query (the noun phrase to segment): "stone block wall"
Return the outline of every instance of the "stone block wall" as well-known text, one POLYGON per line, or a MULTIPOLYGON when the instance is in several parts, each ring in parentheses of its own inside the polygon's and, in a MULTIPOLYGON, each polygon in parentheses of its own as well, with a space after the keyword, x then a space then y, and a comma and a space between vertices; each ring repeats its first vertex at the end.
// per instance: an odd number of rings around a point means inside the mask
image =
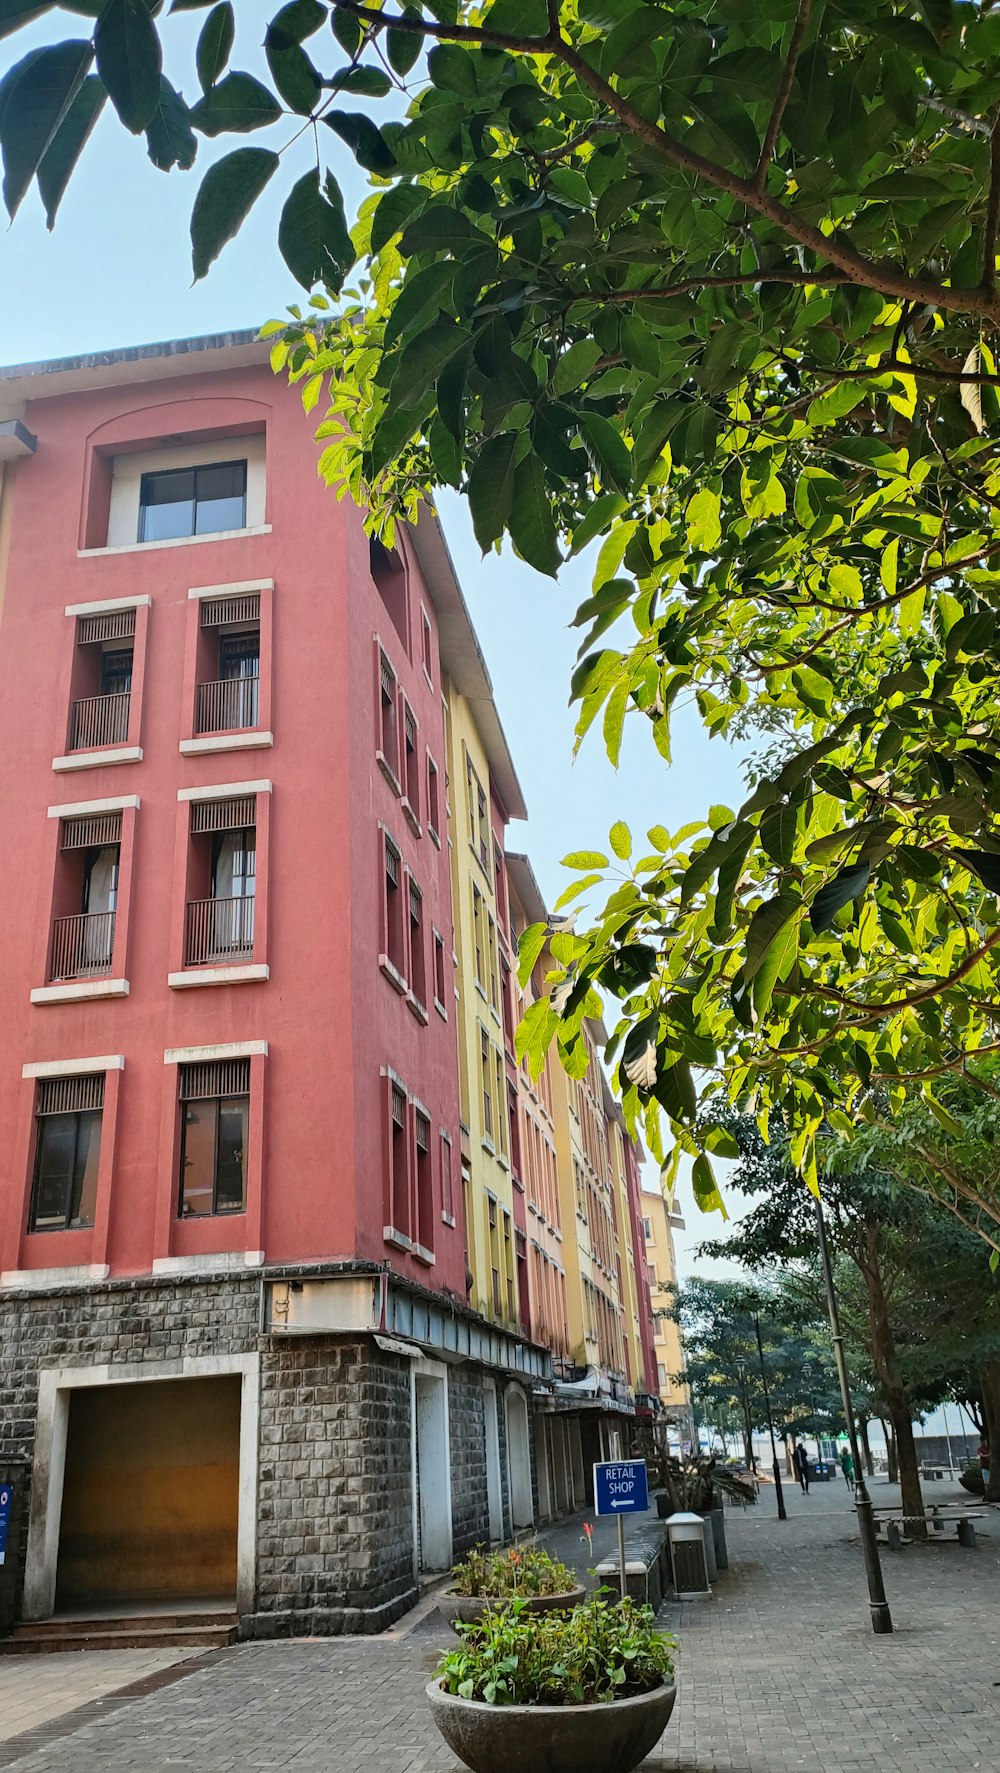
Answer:
POLYGON ((485 1422, 482 1371, 476 1367, 454 1367, 449 1370, 449 1395, 453 1552, 456 1560, 477 1545, 489 1542, 489 1522, 486 1468, 485 1422))

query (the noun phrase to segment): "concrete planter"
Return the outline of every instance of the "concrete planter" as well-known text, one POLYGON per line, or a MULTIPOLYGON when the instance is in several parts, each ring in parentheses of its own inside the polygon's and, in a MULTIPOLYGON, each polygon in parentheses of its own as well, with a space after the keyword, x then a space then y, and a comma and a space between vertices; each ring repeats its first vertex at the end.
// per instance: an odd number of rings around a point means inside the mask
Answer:
MULTIPOLYGON (((443 1609, 451 1622, 477 1623, 485 1613, 507 1605, 512 1596, 461 1596, 447 1590, 443 1598, 443 1609)), ((535 1613, 558 1611, 569 1611, 585 1599, 586 1591, 584 1587, 578 1586, 561 1594, 522 1596, 528 1612, 535 1613)))
POLYGON ((577 1706, 493 1706, 448 1695, 436 1679, 426 1689, 433 1719, 447 1744, 472 1773, 583 1773, 631 1773, 655 1747, 671 1716, 676 1697, 676 1684, 669 1681, 646 1695, 606 1703, 577 1706))

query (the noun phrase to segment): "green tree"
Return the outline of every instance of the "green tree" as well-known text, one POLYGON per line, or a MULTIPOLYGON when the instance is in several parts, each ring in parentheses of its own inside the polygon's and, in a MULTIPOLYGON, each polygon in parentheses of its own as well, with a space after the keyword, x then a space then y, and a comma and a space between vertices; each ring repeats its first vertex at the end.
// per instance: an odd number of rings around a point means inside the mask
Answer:
POLYGON ((693 1277, 676 1291, 672 1312, 682 1328, 685 1363, 683 1378, 697 1398, 702 1416, 724 1433, 737 1429, 749 1465, 753 1455, 746 1426, 757 1430, 768 1426, 768 1413, 761 1380, 756 1325, 760 1325, 772 1425, 785 1444, 798 1435, 834 1434, 843 1422, 835 1369, 821 1317, 796 1287, 788 1288, 777 1272, 761 1274, 757 1285, 693 1277))
MULTIPOLYGON (((745 803, 677 833, 652 824, 647 848, 616 824, 609 850, 582 856, 566 900, 604 895, 590 926, 555 937, 562 990, 532 1008, 520 1040, 537 1067, 553 1037, 571 1069, 585 1063, 581 1027, 599 989, 619 1000, 611 1046, 628 1115, 662 1156, 661 1114, 678 1152, 691 1151, 696 1198, 718 1205, 710 1153, 727 1150, 726 1101, 782 1108, 796 1165, 814 1186, 819 1130, 850 1131, 882 1088, 893 1107, 995 1049, 1000 986, 1000 697, 996 696, 1000 481, 995 327, 1000 168, 1000 19, 987 0, 782 0, 764 13, 740 0, 671 0, 438 0, 392 12, 349 0, 290 0, 267 26, 264 77, 230 67, 236 19, 230 0, 175 0, 173 12, 206 9, 196 60, 201 96, 189 106, 165 74, 158 5, 143 0, 72 0, 73 35, 32 47, 0 84, 4 201, 13 216, 34 181, 51 221, 105 99, 159 167, 191 167, 201 138, 263 137, 269 145, 236 145, 206 171, 192 208, 193 270, 202 276, 280 168, 286 139, 303 131, 317 157, 286 194, 278 241, 314 312, 273 326, 275 359, 321 415, 322 472, 388 529, 443 484, 463 491, 484 550, 505 537, 541 573, 600 541, 574 685, 581 737, 598 720, 614 760, 626 717, 643 721, 668 762, 672 709, 693 700, 710 732, 778 735, 745 803), (340 143, 372 174, 373 191, 351 233, 326 151, 340 143), (406 115, 377 122, 356 101, 396 97, 406 115)), ((12 34, 56 10, 41 0, 0 0, 0 29, 12 34)), ((1000 1195, 982 1190, 982 1211, 1000 1225, 1000 1195)), ((527 934, 526 967, 544 937, 527 934)))
MULTIPOLYGON (((990 1374, 1000 1352, 1000 1291, 981 1240, 951 1219, 936 1202, 926 1201, 877 1166, 874 1140, 864 1169, 849 1144, 823 1186, 828 1239, 837 1258, 837 1279, 845 1324, 852 1343, 867 1345, 876 1411, 890 1422, 906 1513, 919 1515, 923 1508, 912 1418, 950 1395, 982 1391, 982 1373, 990 1374)), ((818 1271, 814 1203, 801 1185, 789 1158, 787 1142, 779 1136, 766 1146, 754 1122, 745 1118, 732 1124, 743 1155, 733 1179, 733 1189, 757 1201, 725 1244, 707 1244, 707 1254, 724 1252, 756 1274, 781 1263, 818 1307, 823 1294, 818 1271)))

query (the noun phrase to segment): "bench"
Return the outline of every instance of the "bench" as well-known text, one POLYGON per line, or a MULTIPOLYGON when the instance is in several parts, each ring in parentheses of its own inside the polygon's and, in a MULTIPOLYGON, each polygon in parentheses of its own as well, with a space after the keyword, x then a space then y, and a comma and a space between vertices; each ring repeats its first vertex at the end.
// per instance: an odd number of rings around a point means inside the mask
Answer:
POLYGON ((971 1511, 958 1506, 932 1506, 921 1515, 907 1515, 890 1508, 873 1509, 877 1536, 884 1529, 886 1546, 895 1552, 913 1541, 904 1533, 907 1523, 922 1521, 931 1526, 935 1535, 943 1535, 946 1524, 955 1524, 959 1544, 970 1549, 976 1546, 976 1532, 973 1522, 984 1517, 985 1511, 971 1511))
MULTIPOLYGON (((626 1586, 628 1597, 640 1604, 648 1604, 657 1610, 669 1585, 669 1569, 667 1539, 662 1525, 644 1527, 629 1534, 626 1549, 626 1586)), ((615 1556, 605 1558, 595 1567, 598 1586, 607 1586, 618 1592, 620 1587, 619 1559, 615 1556)))

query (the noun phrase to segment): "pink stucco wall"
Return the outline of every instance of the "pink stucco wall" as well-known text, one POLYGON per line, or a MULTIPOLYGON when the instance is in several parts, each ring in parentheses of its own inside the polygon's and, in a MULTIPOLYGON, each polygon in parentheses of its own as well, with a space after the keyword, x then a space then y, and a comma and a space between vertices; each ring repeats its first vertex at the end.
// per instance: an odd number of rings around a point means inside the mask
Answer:
POLYGON ((17 473, 0 652, 0 788, 9 889, 0 994, 0 1269, 108 1262, 113 1274, 148 1273, 153 1257, 260 1248, 269 1262, 365 1256, 464 1297, 460 1189, 454 1229, 436 1211, 434 1268, 383 1244, 384 1088, 381 1074, 388 1065, 425 1106, 432 1123, 436 1190, 441 1128, 459 1140, 454 1004, 424 1024, 378 969, 383 882, 380 819, 385 820, 423 892, 426 917, 452 946, 447 853, 410 828, 377 763, 376 635, 380 635, 419 722, 421 751, 429 744, 444 776, 444 748, 434 609, 410 561, 412 662, 392 627, 369 572, 368 545, 358 513, 324 489, 315 472, 316 450, 298 398, 264 368, 221 369, 34 401, 25 414, 39 446, 17 473), (102 451, 262 430, 266 436, 268 533, 116 553, 80 553, 101 537, 102 451), (258 869, 258 905, 266 916, 267 982, 171 991, 188 839, 178 789, 255 780, 273 783, 258 869), (130 981, 127 998, 31 1006, 28 993, 44 983, 56 860, 50 805, 138 794, 128 906, 120 908, 115 967, 130 981), (176 1218, 177 1071, 162 1058, 167 1048, 266 1040, 269 1054, 253 1066, 251 1142, 257 1141, 258 1189, 247 1215, 181 1222, 176 1218), (183 757, 178 741, 190 735, 191 587, 261 579, 274 580, 269 721, 274 747, 183 757), (24 1063, 123 1053, 125 1070, 109 1076, 102 1155, 109 1182, 94 1231, 25 1233, 35 1086, 21 1075, 24 1063), (56 774, 51 759, 64 752, 76 626, 65 605, 138 594, 150 595, 143 682, 133 688, 133 741, 143 748, 140 762, 56 774), (434 667, 428 683, 421 657, 420 603, 432 622, 434 667))

